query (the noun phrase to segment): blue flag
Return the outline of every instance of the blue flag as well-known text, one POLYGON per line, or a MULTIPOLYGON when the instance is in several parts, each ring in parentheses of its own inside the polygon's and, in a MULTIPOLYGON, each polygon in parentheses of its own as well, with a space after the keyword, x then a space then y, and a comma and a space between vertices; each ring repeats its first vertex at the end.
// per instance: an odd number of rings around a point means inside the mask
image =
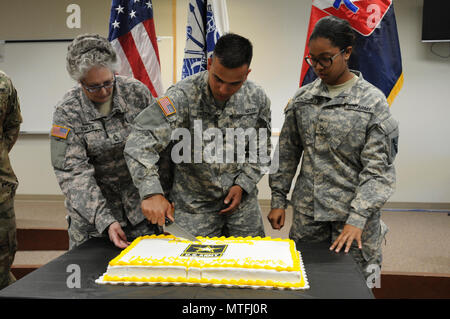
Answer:
POLYGON ((193 74, 203 71, 207 69, 207 59, 211 57, 216 43, 220 36, 227 31, 227 23, 226 6, 224 1, 200 0, 190 0, 188 6, 187 36, 186 40, 185 55, 183 60, 182 79, 193 74))

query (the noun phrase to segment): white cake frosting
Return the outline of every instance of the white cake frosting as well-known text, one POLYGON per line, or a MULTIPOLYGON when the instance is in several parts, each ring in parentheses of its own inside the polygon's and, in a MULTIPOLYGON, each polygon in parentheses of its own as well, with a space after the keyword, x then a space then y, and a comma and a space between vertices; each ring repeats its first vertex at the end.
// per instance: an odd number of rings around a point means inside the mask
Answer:
POLYGON ((194 242, 178 239, 170 235, 152 235, 138 238, 109 263, 106 273, 96 281, 100 283, 176 283, 235 286, 268 287, 279 288, 302 289, 308 288, 308 283, 305 275, 300 253, 296 250, 294 242, 288 239, 278 239, 254 237, 226 237, 216 238, 198 237, 198 242, 194 242))

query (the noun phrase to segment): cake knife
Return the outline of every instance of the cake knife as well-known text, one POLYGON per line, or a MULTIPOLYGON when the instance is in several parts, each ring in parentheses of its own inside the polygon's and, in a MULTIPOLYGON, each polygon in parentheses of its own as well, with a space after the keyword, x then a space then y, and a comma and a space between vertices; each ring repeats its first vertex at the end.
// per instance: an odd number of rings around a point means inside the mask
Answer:
POLYGON ((178 237, 186 239, 190 241, 198 241, 196 237, 190 233, 173 221, 166 217, 165 220, 165 231, 175 236, 176 237, 178 237))

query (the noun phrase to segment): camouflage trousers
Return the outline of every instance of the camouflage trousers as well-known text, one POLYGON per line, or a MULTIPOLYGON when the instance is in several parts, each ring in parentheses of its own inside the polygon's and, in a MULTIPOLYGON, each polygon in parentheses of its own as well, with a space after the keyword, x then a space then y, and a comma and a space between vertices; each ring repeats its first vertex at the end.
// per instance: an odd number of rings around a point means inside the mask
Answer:
MULTIPOLYGON (((82 244, 90 238, 99 237, 109 238, 107 230, 101 234, 97 231, 94 225, 87 223, 83 217, 77 215, 71 214, 66 217, 68 224, 69 245, 69 249, 71 249, 82 244)), ((159 234, 158 228, 144 220, 144 221, 134 226, 121 222, 122 229, 127 237, 127 240, 131 242, 137 237, 146 235, 159 234)))
MULTIPOLYGON (((387 226, 380 218, 380 213, 374 213, 372 217, 368 219, 362 233, 362 249, 359 249, 356 240, 352 244, 349 251, 355 261, 366 279, 375 272, 374 266, 381 272, 382 256, 382 243, 388 230, 387 226)), ((293 240, 297 243, 304 242, 329 242, 331 247, 331 245, 341 233, 345 225, 345 221, 315 221, 314 217, 303 214, 294 209, 294 216, 292 225, 289 236, 293 240)), ((339 252, 343 253, 345 246, 339 252)))
POLYGON ((192 213, 181 210, 177 210, 177 206, 175 202, 175 221, 181 226, 191 233, 196 236, 209 237, 219 237, 224 236, 245 237, 250 236, 255 237, 259 236, 264 238, 265 234, 261 212, 256 195, 246 195, 242 200, 237 210, 230 213, 218 214, 223 207, 219 201, 212 202, 210 206, 211 209, 199 211, 192 213))
POLYGON ((14 198, 10 197, 9 199, 5 200, 0 203, 0 290, 11 284, 16 280, 10 270, 14 260, 15 254, 17 250, 16 227, 14 208, 14 198))

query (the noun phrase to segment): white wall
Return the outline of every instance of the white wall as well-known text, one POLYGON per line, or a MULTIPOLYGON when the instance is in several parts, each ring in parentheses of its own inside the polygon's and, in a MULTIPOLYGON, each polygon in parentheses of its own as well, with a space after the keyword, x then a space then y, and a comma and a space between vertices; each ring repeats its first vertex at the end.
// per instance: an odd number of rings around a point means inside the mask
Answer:
MULTIPOLYGON (((399 153, 396 163, 398 178, 397 190, 390 201, 423 202, 450 202, 450 144, 448 140, 450 133, 450 126, 447 121, 450 117, 450 59, 439 57, 431 53, 431 43, 421 43, 422 12, 423 0, 401 0, 395 2, 397 21, 403 62, 404 78, 404 85, 391 109, 392 113, 400 122, 400 130, 399 153)), ((448 42, 434 45, 435 50, 444 55, 450 54, 448 42)))
MULTIPOLYGON (((391 110, 396 119, 400 121, 400 151, 396 161, 398 176, 397 189, 390 202, 450 203, 450 146, 446 140, 450 133, 450 126, 447 122, 450 117, 450 68, 449 59, 441 58, 429 52, 431 44, 421 42, 421 30, 422 0, 394 0, 403 61, 404 84, 402 89, 394 102, 391 110)), ((274 131, 281 128, 283 118, 282 111, 288 100, 298 87, 301 63, 305 42, 311 4, 310 0, 227 0, 231 31, 241 34, 250 38, 254 46, 254 57, 249 78, 263 86, 272 100, 272 114, 274 131)), ((21 136, 11 153, 11 162, 20 181, 18 194, 61 194, 50 165, 49 141, 48 136, 21 136)), ((180 78, 185 38, 186 15, 188 0, 177 0, 177 61, 178 79, 180 78)), ((265 177, 259 185, 261 199, 270 199, 270 191, 265 177)), ((445 55, 449 53, 448 45, 436 44, 434 49, 445 55)), ((163 23, 161 18, 156 20, 156 28, 158 34, 158 22, 163 23)), ((155 9, 159 2, 164 0, 153 0, 155 9)))

